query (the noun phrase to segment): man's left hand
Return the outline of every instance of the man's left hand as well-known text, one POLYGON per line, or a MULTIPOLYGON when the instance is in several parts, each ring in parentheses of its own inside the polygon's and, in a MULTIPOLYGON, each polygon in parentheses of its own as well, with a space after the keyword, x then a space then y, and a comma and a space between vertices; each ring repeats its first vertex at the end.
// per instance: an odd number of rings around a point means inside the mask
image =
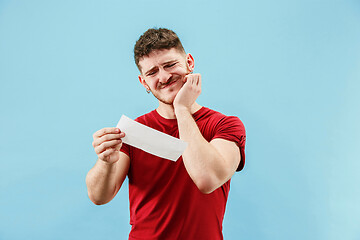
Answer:
POLYGON ((176 96, 174 100, 173 105, 175 109, 184 108, 185 108, 190 111, 191 107, 195 102, 201 92, 201 74, 197 73, 195 74, 189 74, 185 76, 184 80, 185 84, 183 86, 179 91, 176 96))

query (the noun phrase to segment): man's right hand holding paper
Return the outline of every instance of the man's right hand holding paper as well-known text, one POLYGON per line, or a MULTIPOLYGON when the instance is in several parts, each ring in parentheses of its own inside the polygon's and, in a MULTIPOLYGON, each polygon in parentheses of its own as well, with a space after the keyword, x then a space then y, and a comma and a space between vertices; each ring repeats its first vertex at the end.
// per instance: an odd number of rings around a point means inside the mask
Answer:
POLYGON ((95 151, 98 156, 99 159, 103 161, 111 164, 114 163, 119 160, 119 156, 121 145, 122 147, 122 142, 121 138, 125 137, 125 133, 121 132, 119 128, 115 128, 114 127, 110 128, 104 128, 94 133, 93 138, 93 146, 95 151))

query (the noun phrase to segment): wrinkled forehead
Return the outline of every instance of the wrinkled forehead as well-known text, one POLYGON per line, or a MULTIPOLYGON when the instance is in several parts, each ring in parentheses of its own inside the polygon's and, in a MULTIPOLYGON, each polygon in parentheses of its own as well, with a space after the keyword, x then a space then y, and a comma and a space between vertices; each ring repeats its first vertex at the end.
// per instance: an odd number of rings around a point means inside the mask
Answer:
POLYGON ((186 53, 175 48, 170 48, 172 49, 163 49, 155 50, 151 51, 148 55, 142 57, 139 61, 139 65, 142 73, 154 67, 170 61, 177 60, 184 60, 186 57, 186 53))

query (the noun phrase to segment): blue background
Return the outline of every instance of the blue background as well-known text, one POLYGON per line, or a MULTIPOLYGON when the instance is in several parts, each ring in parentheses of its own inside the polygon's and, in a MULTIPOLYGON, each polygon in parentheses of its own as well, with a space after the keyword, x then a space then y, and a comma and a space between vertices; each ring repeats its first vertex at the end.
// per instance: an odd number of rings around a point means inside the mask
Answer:
POLYGON ((233 177, 224 225, 224 239, 327 239, 360 239, 360 157, 360 26, 360 2, 353 0, 328 0, 188 1, 143 0, 133 1, 14 1, 0 0, 0 135, 0 239, 126 239, 130 230, 127 182, 112 202, 103 206, 94 206, 87 197, 85 176, 97 159, 92 147, 92 134, 98 129, 116 124, 122 114, 134 118, 155 108, 158 101, 139 84, 132 51, 135 42, 146 29, 152 27, 169 27, 177 32, 185 47, 195 58, 195 72, 202 73, 204 90, 198 100, 200 104, 230 115, 236 115, 244 122, 247 131, 246 160, 245 169, 233 177))

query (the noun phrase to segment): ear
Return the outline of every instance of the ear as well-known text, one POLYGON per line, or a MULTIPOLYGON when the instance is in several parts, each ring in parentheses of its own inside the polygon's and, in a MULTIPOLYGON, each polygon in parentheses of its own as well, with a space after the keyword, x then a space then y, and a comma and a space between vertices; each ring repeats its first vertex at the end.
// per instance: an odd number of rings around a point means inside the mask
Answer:
POLYGON ((194 59, 190 53, 189 52, 186 56, 186 61, 188 70, 191 72, 195 71, 194 70, 194 59))
POLYGON ((145 87, 147 91, 150 91, 150 89, 145 80, 142 76, 143 75, 138 75, 139 80, 141 84, 145 87))

